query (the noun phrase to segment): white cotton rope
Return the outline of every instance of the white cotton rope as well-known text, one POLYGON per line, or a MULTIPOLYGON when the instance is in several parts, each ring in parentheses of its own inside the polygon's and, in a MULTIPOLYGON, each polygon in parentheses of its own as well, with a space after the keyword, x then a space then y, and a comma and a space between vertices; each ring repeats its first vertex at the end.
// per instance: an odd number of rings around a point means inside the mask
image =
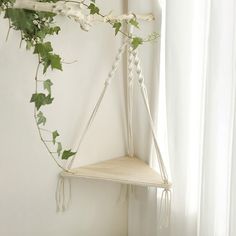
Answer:
POLYGON ((137 199, 135 186, 131 184, 121 184, 119 196, 117 200, 117 202, 121 202, 122 203, 127 202, 130 196, 135 198, 136 199, 137 199))
MULTIPOLYGON (((127 70, 128 74, 127 85, 127 119, 128 149, 128 153, 130 157, 134 157, 133 130, 133 69, 135 65, 136 71, 138 76, 138 80, 145 106, 148 115, 148 119, 151 130, 155 148, 157 158, 160 170, 160 174, 163 181, 166 185, 162 192, 159 211, 159 227, 168 227, 170 219, 171 199, 171 192, 167 173, 158 144, 156 135, 155 128, 150 109, 148 94, 146 86, 144 82, 144 78, 142 72, 140 60, 137 53, 137 50, 133 50, 131 44, 131 40, 126 40, 119 49, 112 67, 107 79, 105 80, 104 87, 93 110, 82 134, 80 138, 76 141, 75 148, 76 152, 78 153, 80 147, 86 135, 88 130, 92 124, 106 92, 109 85, 114 76, 120 62, 122 55, 124 52, 127 45, 128 61, 128 66, 127 70)), ((56 195, 57 211, 63 211, 67 208, 70 201, 71 195, 71 184, 69 181, 69 191, 67 195, 69 200, 66 201, 65 181, 64 177, 60 176, 58 180, 56 195)), ((121 185, 121 189, 119 199, 119 201, 123 199, 127 201, 129 195, 131 194, 135 196, 135 187, 132 185, 121 185)), ((75 156, 69 161, 68 169, 71 169, 76 156, 75 156)), ((130 29, 130 33, 132 33, 132 29, 130 29)))
POLYGON ((68 209, 71 199, 71 183, 70 179, 66 179, 68 181, 65 181, 65 179, 63 176, 58 176, 56 192, 55 191, 56 207, 57 212, 62 212, 68 209))
MULTIPOLYGON (((131 39, 128 46, 127 54, 128 52, 128 68, 127 91, 127 122, 128 140, 128 154, 130 157, 134 157, 134 152, 133 133, 133 65, 133 55, 132 53, 133 49, 131 45, 131 39)), ((133 26, 130 26, 129 31, 130 36, 132 36, 133 30, 133 26)))
MULTIPOLYGON (((125 40, 119 50, 116 56, 115 61, 109 74, 108 73, 108 78, 105 80, 104 87, 94 108, 91 114, 88 122, 79 140, 76 142, 74 150, 78 153, 80 147, 86 135, 88 130, 92 124, 99 108, 106 92, 109 85, 114 76, 119 64, 121 57, 125 50, 125 48, 127 44, 127 40, 125 40)), ((76 156, 75 154, 69 163, 68 168, 69 169, 71 169, 72 166, 76 156)))
MULTIPOLYGON (((127 72, 128 76, 126 82, 126 99, 127 119, 127 140, 128 156, 130 157, 134 157, 134 153, 133 132, 133 56, 132 51, 133 49, 131 45, 131 40, 129 40, 129 44, 127 46, 127 72)), ((127 202, 128 199, 130 194, 134 192, 134 187, 131 185, 127 185, 121 184, 120 193, 118 199, 119 202, 127 202)), ((132 25, 128 27, 129 35, 132 36, 133 32, 133 27, 132 25)))
POLYGON ((157 140, 157 136, 155 130, 155 128, 150 109, 149 103, 148 94, 146 86, 144 82, 144 78, 142 74, 142 70, 140 64, 140 60, 137 54, 137 50, 134 50, 133 53, 134 58, 134 62, 138 76, 138 81, 140 86, 143 99, 145 104, 146 110, 148 114, 149 122, 151 129, 157 158, 160 170, 161 176, 163 181, 166 185, 166 188, 163 189, 161 197, 159 212, 159 221, 158 225, 160 228, 164 227, 168 227, 170 221, 171 205, 171 193, 170 186, 168 186, 169 180, 168 182, 168 177, 167 173, 161 154, 158 144, 157 140))
POLYGON ((145 105, 146 110, 148 114, 149 122, 153 138, 155 148, 156 152, 157 159, 159 164, 160 172, 162 179, 164 183, 168 184, 169 181, 168 180, 167 172, 164 164, 160 150, 158 145, 156 131, 155 133, 155 128, 151 113, 150 109, 148 96, 146 86, 144 82, 144 78, 142 74, 142 70, 140 64, 140 60, 137 54, 137 50, 134 50, 133 53, 134 58, 134 62, 138 76, 138 80, 145 105))
MULTIPOLYGON (((168 178, 167 173, 161 154, 158 144, 154 124, 151 113, 150 109, 148 96, 146 87, 144 82, 144 78, 142 74, 142 70, 140 64, 140 60, 137 54, 137 50, 133 50, 129 45, 129 57, 128 64, 129 62, 128 69, 129 73, 128 78, 128 90, 127 88, 128 95, 127 101, 128 117, 128 141, 129 153, 132 157, 134 151, 130 149, 133 141, 132 126, 132 105, 131 98, 133 101, 133 91, 132 87, 133 85, 133 80, 132 69, 133 65, 132 61, 134 58, 134 62, 138 76, 138 79, 145 105, 148 114, 149 122, 151 129, 155 147, 157 159, 159 164, 160 172, 163 182, 168 185, 168 178)), ((99 108, 109 85, 116 71, 122 55, 124 53, 127 43, 127 39, 122 45, 119 50, 114 63, 112 69, 107 78, 105 82, 104 87, 94 108, 91 114, 88 122, 80 138, 76 143, 75 147, 76 152, 78 153, 80 147, 88 130, 93 122, 99 108)), ((68 164, 68 169, 70 169, 74 161, 76 156, 74 156, 70 161, 69 166, 68 164)))
POLYGON ((129 185, 125 184, 120 184, 120 191, 117 201, 118 202, 124 203, 127 202, 129 193, 129 185))
POLYGON ((161 197, 159 210, 158 219, 158 228, 164 228, 168 227, 170 223, 171 209, 171 190, 169 189, 164 189, 162 192, 161 197))

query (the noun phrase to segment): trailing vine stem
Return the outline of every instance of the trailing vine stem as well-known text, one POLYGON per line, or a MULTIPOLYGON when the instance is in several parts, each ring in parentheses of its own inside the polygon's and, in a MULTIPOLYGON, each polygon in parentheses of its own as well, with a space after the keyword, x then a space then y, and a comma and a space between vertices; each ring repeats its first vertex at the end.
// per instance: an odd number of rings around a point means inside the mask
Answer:
POLYGON ((11 22, 9 18, 8 20, 8 29, 5 41, 8 41, 9 36, 11 29, 11 22))
MULTIPOLYGON (((45 74, 49 68, 63 71, 62 70, 62 64, 72 64, 61 60, 59 55, 55 54, 50 41, 45 41, 46 37, 59 33, 60 27, 55 24, 54 20, 55 14, 50 12, 40 12, 32 10, 18 9, 14 9, 14 4, 15 0, 0 0, 0 10, 4 10, 5 12, 4 18, 8 19, 9 26, 6 38, 7 41, 11 29, 20 31, 21 36, 20 47, 23 41, 26 43, 26 50, 33 48, 33 54, 38 55, 38 62, 35 74, 35 92, 32 96, 30 102, 34 103, 34 117, 36 125, 40 138, 49 154, 59 168, 67 172, 71 172, 60 163, 59 158, 63 160, 67 160, 77 154, 69 149, 63 149, 61 142, 57 141, 58 136, 60 136, 57 130, 51 131, 42 127, 46 124, 46 118, 43 113, 39 110, 41 106, 49 105, 55 99, 51 97, 51 87, 53 84, 50 79, 44 80, 38 78, 39 70, 42 65, 43 69, 43 74, 45 74), (48 140, 44 139, 44 131, 51 135, 52 139, 48 140), (42 83, 43 89, 48 92, 38 91, 38 83, 42 83), (50 145, 54 144, 54 150, 50 150, 50 145), (54 154, 59 154, 57 159, 54 154), (56 146, 57 144, 57 151, 55 151, 56 146)), ((135 49, 144 42, 154 41, 158 36, 155 32, 148 37, 148 40, 133 36, 121 30, 122 26, 122 20, 112 20, 107 19, 106 21, 114 28, 116 36, 119 32, 120 33, 131 40, 132 47, 135 49)), ((89 10, 91 15, 97 14, 103 18, 108 17, 105 15, 100 13, 100 9, 95 4, 95 0, 90 0, 90 6, 84 1, 79 2, 72 0, 64 0, 64 2, 68 2, 82 4, 89 10)), ((128 25, 129 24, 139 29, 139 24, 136 18, 135 13, 132 19, 123 21, 128 25)), ((40 2, 55 2, 58 0, 37 0, 40 2)))
POLYGON ((19 47, 20 48, 21 48, 23 40, 23 35, 22 31, 20 32, 21 36, 19 47))
MULTIPOLYGON (((66 160, 76 154, 70 150, 63 149, 62 143, 56 140, 60 134, 56 131, 52 131, 42 128, 46 123, 47 119, 40 109, 43 106, 51 104, 54 99, 51 96, 51 87, 53 84, 50 79, 44 80, 38 78, 40 66, 43 66, 43 75, 47 72, 49 68, 58 70, 62 70, 62 64, 61 57, 54 53, 51 42, 45 40, 47 36, 58 34, 60 27, 55 25, 54 20, 55 14, 47 12, 39 12, 31 10, 19 9, 14 9, 14 4, 15 0, 0 0, 0 9, 5 10, 4 18, 8 18, 9 26, 8 35, 11 28, 20 32, 21 36, 21 46, 22 41, 26 42, 26 49, 30 49, 33 48, 33 54, 36 54, 38 58, 38 63, 35 75, 35 92, 32 96, 30 102, 34 103, 34 117, 40 138, 50 155, 58 166, 65 171, 69 171, 61 165, 59 160, 53 154, 57 153, 60 160, 66 160), (44 131, 51 135, 52 139, 51 143, 54 145, 53 149, 57 148, 55 152, 48 143, 48 141, 44 139, 44 131), (38 91, 38 82, 42 83, 44 91, 38 91)), ((51 2, 56 0, 38 0, 42 2, 51 2)))
MULTIPOLYGON (((58 152, 52 152, 48 146, 46 142, 48 141, 43 138, 43 136, 41 130, 52 133, 51 132, 51 131, 41 128, 39 124, 38 125, 37 116, 37 109, 35 104, 34 109, 34 117, 35 121, 39 136, 41 140, 49 154, 52 158, 58 167, 62 169, 63 171, 68 172, 70 171, 65 168, 58 162, 53 154, 58 152)), ((39 70, 41 63, 39 58, 38 57, 38 62, 35 74, 35 94, 39 93, 38 92, 38 76, 39 70)))
POLYGON ((47 129, 43 128, 40 127, 39 129, 46 132, 51 133, 51 131, 47 129))

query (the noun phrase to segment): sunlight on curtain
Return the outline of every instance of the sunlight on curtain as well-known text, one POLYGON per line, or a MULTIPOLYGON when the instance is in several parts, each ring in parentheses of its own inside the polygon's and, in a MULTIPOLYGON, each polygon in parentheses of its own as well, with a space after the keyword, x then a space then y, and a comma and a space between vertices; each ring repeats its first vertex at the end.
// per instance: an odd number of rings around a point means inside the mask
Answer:
POLYGON ((211 0, 204 1, 190 0, 185 0, 166 2, 166 82, 167 104, 167 116, 170 162, 174 185, 173 194, 172 221, 170 227, 170 235, 177 236, 199 235, 204 236, 226 236, 230 235, 229 231, 235 232, 230 225, 233 215, 233 196, 235 196, 235 187, 231 173, 235 172, 231 164, 234 159, 233 150, 233 144, 235 135, 233 132, 235 108, 235 46, 235 1, 211 0))
MULTIPOLYGON (((140 189, 136 190, 137 198, 130 201, 129 216, 129 235, 144 236, 236 236, 236 162, 235 158, 236 154, 235 92, 236 40, 235 33, 236 15, 235 0, 174 0, 170 1, 160 0, 162 15, 161 51, 160 73, 158 73, 158 59, 155 66, 156 86, 148 87, 152 93, 151 99, 154 105, 153 109, 157 122, 158 140, 164 157, 169 163, 173 186, 172 212, 171 223, 168 229, 157 229, 158 215, 153 210, 156 206, 155 192, 151 190, 145 191, 140 189), (159 91, 159 95, 153 91, 159 91)), ((144 3, 140 1, 132 1, 131 6, 137 9, 143 9, 144 3)), ((157 167, 154 155, 152 155, 151 166, 157 167)), ((148 58, 151 54, 146 50, 143 56, 148 58)), ((159 50, 157 46, 155 53, 157 58, 159 50)), ((154 6, 159 1, 153 0, 154 6)), ((150 4, 145 3, 145 8, 150 4)))
POLYGON ((235 13, 235 1, 229 1, 225 5, 225 1, 219 0, 211 1, 211 12, 209 33, 208 50, 206 92, 205 121, 203 155, 203 168, 202 201, 200 225, 200 234, 203 235, 229 235, 230 190, 231 174, 233 132, 235 93, 235 76, 233 72, 235 65, 233 60, 235 44, 234 35, 235 13), (206 215, 205 209, 210 207, 206 215))

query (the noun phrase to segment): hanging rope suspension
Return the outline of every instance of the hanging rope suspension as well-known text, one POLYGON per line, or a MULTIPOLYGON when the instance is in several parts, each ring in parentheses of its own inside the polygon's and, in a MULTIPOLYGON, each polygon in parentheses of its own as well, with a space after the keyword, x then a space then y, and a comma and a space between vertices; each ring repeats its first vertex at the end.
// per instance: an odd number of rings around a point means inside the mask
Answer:
POLYGON ((166 169, 159 147, 157 140, 157 136, 155 130, 155 128, 151 113, 150 108, 147 89, 145 84, 144 82, 144 78, 142 72, 140 60, 137 53, 137 50, 134 50, 133 53, 134 59, 134 63, 136 67, 136 71, 138 76, 138 80, 140 87, 145 106, 148 116, 149 123, 151 130, 153 138, 155 150, 156 150, 156 154, 160 170, 161 177, 166 186, 163 190, 161 196, 159 212, 159 218, 158 225, 160 228, 164 227, 168 227, 170 221, 171 201, 171 193, 170 186, 166 169))
MULTIPOLYGON (((134 152, 133 133, 133 55, 132 53, 133 49, 131 45, 131 42, 129 42, 127 53, 128 53, 128 69, 127 74, 128 72, 127 85, 127 119, 128 145, 128 153, 130 157, 134 157, 134 152)), ((133 28, 131 25, 129 29, 129 33, 132 37, 133 30, 133 28)))
MULTIPOLYGON (((133 70, 136 70, 138 82, 148 117, 148 121, 150 126, 158 163, 160 171, 160 175, 150 168, 146 166, 145 172, 140 172, 147 174, 153 171, 159 176, 153 178, 160 182, 160 185, 154 185, 163 189, 160 201, 159 216, 159 227, 165 227, 169 225, 171 200, 171 191, 170 189, 171 185, 169 181, 165 165, 158 145, 156 132, 150 108, 148 94, 142 70, 140 61, 137 50, 133 50, 130 40, 124 41, 117 54, 111 70, 107 78, 104 83, 104 87, 91 113, 88 121, 81 135, 75 143, 75 149, 78 154, 81 145, 86 135, 94 120, 103 100, 109 85, 113 78, 126 48, 128 53, 127 64, 127 106, 127 131, 128 153, 129 157, 134 157, 135 155, 133 140, 133 83, 134 79, 133 70)), ((80 176, 83 171, 87 171, 86 174, 81 175, 90 179, 93 176, 98 179, 104 179, 113 181, 118 180, 122 180, 116 182, 125 183, 130 183, 130 174, 134 172, 130 168, 134 167, 135 163, 137 164, 141 161, 136 158, 128 158, 126 155, 126 164, 120 172, 118 170, 119 178, 115 179, 114 178, 113 172, 117 173, 117 169, 122 165, 119 158, 117 159, 106 161, 106 165, 104 162, 98 163, 99 167, 95 164, 85 168, 81 167, 71 172, 70 171, 74 161, 77 156, 76 154, 69 162, 68 167, 69 172, 65 174, 70 175, 80 176), (109 161, 113 161, 118 160, 117 165, 108 164, 109 161), (99 176, 100 171, 105 170, 105 176, 103 173, 99 176), (120 177, 120 176, 124 177, 124 169, 126 172, 126 179, 120 177), (132 164, 127 170, 127 164, 128 166, 131 160, 132 164), (93 172, 89 172, 95 170, 95 176, 93 172), (82 172, 78 172, 82 169, 82 172)), ((66 205, 65 194, 64 179, 59 179, 56 197, 58 209, 65 209, 67 204, 66 205)), ((131 184, 124 186, 123 184, 121 190, 121 195, 126 196, 130 193, 135 194, 135 189, 133 185, 138 182, 133 182, 131 177, 131 184)), ((141 178, 138 183, 143 183, 143 179, 141 178)), ((148 187, 150 182, 146 182, 148 187)), ((134 175, 136 178, 136 173, 134 175)))
POLYGON ((140 60, 137 54, 137 50, 134 50, 133 53, 134 58, 134 62, 136 66, 136 70, 138 75, 138 80, 145 105, 146 110, 148 114, 149 122, 153 138, 155 148, 158 162, 162 179, 164 182, 164 183, 168 184, 168 177, 167 173, 162 157, 158 144, 157 140, 157 136, 155 130, 154 124, 151 113, 149 103, 148 95, 145 83, 144 82, 144 78, 142 74, 142 70, 140 64, 140 60))
MULTIPOLYGON (((87 124, 79 140, 76 142, 75 147, 76 152, 78 153, 80 147, 88 130, 92 124, 99 108, 106 92, 109 85, 114 76, 117 69, 122 56, 125 50, 125 48, 127 44, 127 40, 125 41, 124 41, 118 52, 117 57, 116 55, 115 61, 109 74, 108 73, 108 77, 106 80, 104 84, 104 87, 94 108, 91 114, 87 124)), ((68 166, 68 169, 72 169, 71 168, 75 159, 77 155, 75 155, 71 160, 68 166)))
MULTIPOLYGON (((86 135, 88 130, 91 126, 94 120, 108 87, 115 74, 116 71, 121 60, 122 55, 128 43, 128 50, 129 54, 128 63, 128 82, 127 97, 128 127, 128 147, 129 155, 132 156, 134 155, 133 144, 132 115, 132 111, 133 91, 132 86, 133 88, 133 75, 132 71, 134 66, 136 67, 136 71, 138 76, 138 80, 147 113, 150 126, 154 143, 156 154, 160 170, 161 178, 168 188, 169 182, 167 173, 161 153, 158 145, 156 131, 155 133, 155 128, 150 109, 148 95, 146 85, 145 85, 139 58, 137 54, 137 50, 133 50, 131 46, 129 41, 125 40, 123 43, 118 52, 111 70, 109 74, 107 79, 105 80, 104 87, 92 112, 85 128, 81 136, 77 141, 75 145, 75 149, 78 154, 78 152, 80 147, 86 135)), ((68 169, 71 169, 76 156, 74 156, 71 160, 68 166, 68 169)))

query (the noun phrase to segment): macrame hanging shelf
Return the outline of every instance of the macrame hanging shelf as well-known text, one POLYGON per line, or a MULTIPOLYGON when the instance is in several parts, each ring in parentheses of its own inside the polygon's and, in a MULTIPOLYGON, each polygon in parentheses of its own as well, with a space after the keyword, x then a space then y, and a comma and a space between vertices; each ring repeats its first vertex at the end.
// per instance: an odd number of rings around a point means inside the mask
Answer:
POLYGON ((72 177, 92 179, 103 180, 121 183, 124 184, 130 184, 134 185, 154 187, 161 188, 168 188, 170 184, 165 184, 162 180, 161 175, 151 168, 143 161, 135 157, 124 156, 106 161, 80 167, 79 168, 71 169, 71 172, 63 172, 60 174, 64 177, 72 177))
MULTIPOLYGON (((161 219, 161 225, 168 225, 170 212, 170 202, 171 196, 170 192, 171 184, 168 178, 166 169, 157 141, 156 131, 150 109, 148 95, 141 67, 141 63, 138 54, 138 50, 132 48, 132 37, 128 37, 122 44, 117 53, 114 63, 108 76, 105 81, 104 86, 87 123, 81 135, 76 141, 74 149, 77 154, 63 166, 65 171, 61 172, 59 177, 56 192, 56 201, 58 210, 65 210, 69 202, 66 202, 65 186, 64 179, 77 178, 82 178, 117 182, 123 184, 135 185, 162 188, 162 192, 160 206, 160 215, 164 215, 161 219), (75 159, 79 154, 79 150, 88 130, 92 124, 105 96, 105 94, 113 78, 125 51, 127 52, 127 81, 126 92, 127 128, 127 133, 128 149, 127 154, 122 157, 115 158, 105 161, 76 168, 72 168, 75 159), (157 159, 159 166, 160 174, 143 161, 135 156, 133 140, 133 84, 136 77, 138 82, 146 110, 154 144, 157 159), (137 76, 132 76, 135 69, 137 76)), ((17 0, 13 6, 15 8, 49 12, 70 17, 80 24, 80 26, 83 30, 88 31, 94 21, 108 22, 112 20, 129 20, 135 18, 140 20, 149 21, 154 19, 153 14, 142 15, 128 14, 117 16, 108 15, 103 17, 96 15, 87 14, 83 13, 83 8, 79 1, 66 1, 46 2, 41 2, 30 0, 17 0)), ((128 34, 132 36, 133 30, 132 25, 128 30, 128 34)), ((71 193, 71 188, 69 183, 69 200, 71 193)))
MULTIPOLYGON (((65 171, 61 172, 60 176, 69 178, 73 177, 112 181, 127 184, 146 186, 151 186, 161 188, 165 190, 169 190, 172 184, 169 182, 166 170, 157 141, 157 137, 150 109, 147 91, 144 81, 144 79, 137 50, 132 48, 130 39, 126 39, 123 43, 116 56, 115 61, 107 78, 104 83, 104 87, 93 110, 82 134, 76 142, 74 150, 79 154, 79 149, 85 137, 88 130, 92 124, 110 83, 114 76, 118 66, 125 51, 127 51, 128 62, 127 77, 127 92, 126 96, 127 116, 128 152, 125 156, 77 168, 72 168, 73 163, 77 155, 72 158, 69 163, 65 163, 65 171), (134 78, 133 73, 134 69, 136 70, 139 86, 146 110, 151 130, 160 171, 159 173, 150 167, 143 161, 135 156, 133 141, 133 105, 133 86, 134 78)), ((114 17, 110 14, 102 18, 97 15, 87 15, 83 13, 82 4, 77 4, 80 2, 71 1, 45 2, 41 2, 29 0, 17 0, 14 5, 14 8, 20 8, 32 10, 49 12, 70 17, 80 24, 80 27, 84 30, 89 30, 95 20, 105 22, 112 20, 129 20, 135 17, 137 19, 147 21, 151 21, 155 19, 152 14, 140 15, 136 15, 131 13, 114 17)), ((132 26, 130 26, 128 34, 132 35, 132 26)))
MULTIPOLYGON (((156 133, 149 105, 147 90, 144 81, 140 60, 138 56, 138 52, 132 48, 130 39, 124 41, 122 45, 119 49, 114 62, 106 80, 105 79, 104 87, 93 110, 82 134, 77 141, 75 147, 77 154, 79 154, 79 149, 85 137, 88 130, 92 124, 99 109, 109 85, 113 78, 125 51, 126 51, 128 56, 127 81, 127 96, 126 100, 127 112, 127 125, 128 147, 128 154, 122 157, 114 158, 109 160, 76 168, 72 168, 72 165, 76 157, 75 155, 68 164, 67 162, 67 167, 68 171, 61 172, 61 177, 76 178, 81 178, 111 181, 126 184, 145 186, 150 186, 160 188, 168 189, 171 187, 171 183, 169 182, 165 166, 158 146, 156 133), (151 130, 160 171, 160 174, 143 161, 135 156, 133 141, 133 96, 133 83, 135 79, 133 75, 134 69, 136 70, 137 78, 146 110, 151 130)), ((132 27, 130 27, 128 34, 132 35, 132 27)))

